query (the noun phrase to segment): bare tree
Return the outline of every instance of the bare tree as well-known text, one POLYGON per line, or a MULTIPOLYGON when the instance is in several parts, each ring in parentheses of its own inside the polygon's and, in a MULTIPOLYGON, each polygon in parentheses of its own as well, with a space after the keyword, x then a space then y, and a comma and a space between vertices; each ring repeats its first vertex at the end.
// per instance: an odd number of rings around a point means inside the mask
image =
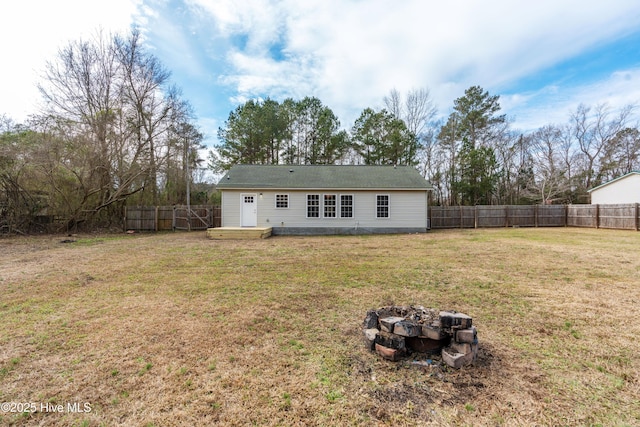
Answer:
POLYGON ((397 89, 392 89, 389 94, 383 98, 386 110, 394 116, 404 121, 408 130, 421 139, 432 123, 437 113, 437 108, 434 103, 428 88, 420 88, 418 89, 412 89, 407 92, 404 102, 401 95, 397 89))
POLYGON ((499 166, 500 171, 494 197, 494 202, 500 204, 511 204, 518 203, 517 191, 519 172, 518 151, 521 134, 510 130, 510 122, 506 120, 497 124, 493 135, 493 139, 485 143, 494 150, 499 166))
POLYGON ((76 124, 76 129, 85 136, 86 149, 92 151, 92 174, 97 180, 86 190, 92 194, 98 194, 100 204, 105 206, 111 198, 111 168, 110 153, 113 147, 113 134, 114 116, 119 107, 118 90, 118 80, 119 66, 109 38, 100 32, 90 41, 81 40, 70 43, 58 52, 58 61, 47 62, 44 79, 45 83, 38 85, 39 89, 47 105, 47 114, 66 118, 76 124))
POLYGON ((404 121, 407 130, 417 138, 418 144, 418 166, 423 176, 433 182, 441 182, 444 173, 440 170, 441 162, 434 161, 438 153, 437 130, 441 127, 441 123, 435 123, 437 109, 428 88, 410 89, 404 99, 398 90, 393 88, 388 95, 383 98, 385 109, 395 117, 404 121))
POLYGON ((576 141, 584 163, 582 174, 582 189, 587 190, 602 183, 603 177, 602 167, 609 159, 602 157, 609 152, 609 146, 613 144, 615 138, 627 125, 633 109, 631 105, 624 107, 613 118, 608 104, 597 105, 594 109, 581 103, 571 117, 573 136, 576 141))
POLYGON ((421 140, 424 133, 431 125, 437 113, 437 109, 431 96, 429 89, 424 88, 414 89, 408 91, 405 103, 405 115, 404 119, 409 131, 413 133, 421 140))
POLYGON ((601 168, 600 175, 603 181, 608 181, 636 170, 640 169, 640 132, 637 128, 627 127, 618 132, 608 145, 605 148, 601 157, 601 168))
POLYGON ((2 115, 0 119, 0 234, 11 233, 25 233, 29 228, 31 219, 40 208, 37 198, 28 191, 25 187, 28 181, 31 157, 30 150, 35 145, 32 136, 6 116, 2 115))
POLYGON ((132 161, 139 162, 143 157, 147 164, 144 188, 150 193, 152 204, 158 204, 158 174, 169 152, 165 148, 170 127, 187 118, 189 107, 180 100, 179 91, 169 84, 170 73, 154 56, 147 53, 142 46, 139 32, 135 30, 126 38, 115 36, 114 41, 115 50, 122 70, 122 80, 121 92, 125 116, 130 132, 131 138, 127 138, 129 151, 133 156, 132 161))
POLYGON ((442 126, 439 124, 435 124, 431 127, 423 134, 420 156, 420 163, 418 168, 424 178, 428 179, 433 187, 431 203, 438 205, 445 204, 448 195, 447 188, 447 170, 448 160, 446 157, 446 152, 442 148, 437 137, 437 128, 442 126))
POLYGON ((457 166, 458 153, 461 145, 461 140, 459 136, 459 124, 460 120, 457 113, 451 113, 446 122, 440 129, 437 135, 438 144, 445 160, 445 176, 443 186, 443 192, 447 195, 445 203, 451 206, 459 204, 459 200, 458 195, 453 192, 454 184, 459 177, 459 173, 457 166))
POLYGON ((403 108, 401 95, 399 91, 395 88, 390 91, 389 95, 384 97, 383 100, 386 110, 397 118, 404 119, 405 113, 403 108))
POLYGON ((571 183, 567 176, 567 171, 563 164, 563 158, 561 150, 562 130, 556 126, 548 125, 539 129, 531 135, 531 150, 535 175, 535 179, 531 186, 532 189, 537 190, 538 194, 538 199, 544 204, 549 204, 566 195, 571 190, 571 183))
POLYGON ((16 125, 13 120, 8 116, 5 114, 0 114, 0 133, 6 133, 11 132, 15 129, 16 125))
POLYGON ((171 155, 171 130, 174 124, 192 120, 189 104, 181 99, 180 93, 169 81, 170 74, 157 59, 143 48, 139 33, 134 30, 126 37, 97 34, 92 40, 72 42, 59 51, 56 60, 47 63, 43 82, 39 87, 47 106, 35 128, 45 136, 43 141, 55 147, 59 156, 49 156, 44 176, 55 194, 68 207, 64 210, 71 226, 91 217, 119 218, 120 206, 134 194, 147 195, 146 202, 159 203, 158 185, 167 156, 171 155), (55 141, 64 141, 59 145, 55 145, 55 141), (62 179, 66 185, 60 185, 62 179))

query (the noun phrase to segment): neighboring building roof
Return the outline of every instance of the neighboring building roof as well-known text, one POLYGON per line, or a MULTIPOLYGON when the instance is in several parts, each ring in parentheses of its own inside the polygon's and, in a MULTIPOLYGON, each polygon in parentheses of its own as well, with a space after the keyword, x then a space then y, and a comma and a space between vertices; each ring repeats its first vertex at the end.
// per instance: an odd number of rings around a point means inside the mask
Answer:
POLYGON ((344 165, 235 165, 218 183, 218 189, 353 189, 375 189, 432 190, 431 184, 423 178, 415 168, 407 166, 366 166, 344 165))
POLYGON ((640 171, 633 171, 624 175, 602 184, 587 191, 589 193, 596 190, 623 179, 633 175, 640 175, 640 171))

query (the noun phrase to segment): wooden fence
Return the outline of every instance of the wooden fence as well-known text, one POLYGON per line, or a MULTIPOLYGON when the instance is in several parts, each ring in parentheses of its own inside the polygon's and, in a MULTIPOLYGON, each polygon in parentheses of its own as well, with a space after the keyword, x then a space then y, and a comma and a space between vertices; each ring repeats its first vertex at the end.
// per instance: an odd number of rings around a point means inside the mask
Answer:
POLYGON ((456 228, 516 227, 562 227, 566 226, 636 230, 640 229, 639 203, 620 205, 542 205, 460 206, 450 207, 436 206, 430 207, 430 225, 433 229, 456 228))
POLYGON ((144 231, 189 230, 202 230, 213 227, 220 227, 221 218, 220 207, 209 205, 203 205, 191 206, 190 212, 186 206, 177 205, 175 206, 129 206, 125 207, 123 221, 125 230, 144 231))
POLYGON ((567 222, 567 226, 619 229, 640 230, 640 225, 639 204, 596 205, 568 205, 567 222))
MULTIPOLYGON (((581 227, 640 230, 640 208, 638 203, 619 205, 497 205, 461 206, 434 206, 429 208, 430 224, 431 229, 462 228, 516 227, 581 227)), ((124 209, 124 229, 140 231, 187 230, 202 230, 208 228, 221 226, 221 207, 211 205, 191 206, 191 213, 183 206, 129 206, 124 209)))

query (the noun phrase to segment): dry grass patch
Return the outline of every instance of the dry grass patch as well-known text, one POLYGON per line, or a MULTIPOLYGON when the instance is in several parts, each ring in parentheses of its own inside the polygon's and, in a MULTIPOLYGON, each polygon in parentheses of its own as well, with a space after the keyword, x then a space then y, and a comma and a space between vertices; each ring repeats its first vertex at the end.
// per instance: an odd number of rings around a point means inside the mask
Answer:
POLYGON ((66 245, 57 237, 0 239, 0 402, 91 403, 91 413, 0 413, 0 425, 266 425, 640 425, 637 307, 640 300, 640 233, 564 228, 436 231, 423 235, 320 237, 280 237, 251 241, 211 241, 200 232, 125 236, 79 236, 66 245), (364 349, 360 327, 367 309, 392 304, 416 304, 465 312, 473 317, 479 331, 480 351, 477 365, 456 371, 434 368, 424 370, 384 361, 364 349))

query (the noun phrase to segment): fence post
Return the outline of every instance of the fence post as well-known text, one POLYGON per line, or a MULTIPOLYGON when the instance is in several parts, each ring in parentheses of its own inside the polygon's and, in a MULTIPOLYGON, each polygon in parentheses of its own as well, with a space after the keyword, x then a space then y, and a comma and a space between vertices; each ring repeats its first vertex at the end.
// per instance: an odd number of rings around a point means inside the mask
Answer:
POLYGON ((123 232, 125 232, 126 234, 127 228, 127 207, 125 204, 123 211, 123 232))
POLYGON ((474 228, 477 229, 478 227, 478 205, 474 205, 474 228))
POLYGON ((640 207, 639 209, 640 204, 639 203, 635 203, 635 230, 638 231, 640 230, 640 207))
POLYGON ((595 228, 597 229, 599 228, 600 220, 600 213, 599 204, 596 204, 595 219, 595 228))
POLYGON ((536 229, 539 225, 538 218, 538 204, 534 205, 534 227, 536 227, 536 229))
POLYGON ((509 205, 505 205, 505 227, 509 228, 509 205))
POLYGON ((568 225, 569 207, 566 203, 564 206, 564 226, 567 227, 568 225))

